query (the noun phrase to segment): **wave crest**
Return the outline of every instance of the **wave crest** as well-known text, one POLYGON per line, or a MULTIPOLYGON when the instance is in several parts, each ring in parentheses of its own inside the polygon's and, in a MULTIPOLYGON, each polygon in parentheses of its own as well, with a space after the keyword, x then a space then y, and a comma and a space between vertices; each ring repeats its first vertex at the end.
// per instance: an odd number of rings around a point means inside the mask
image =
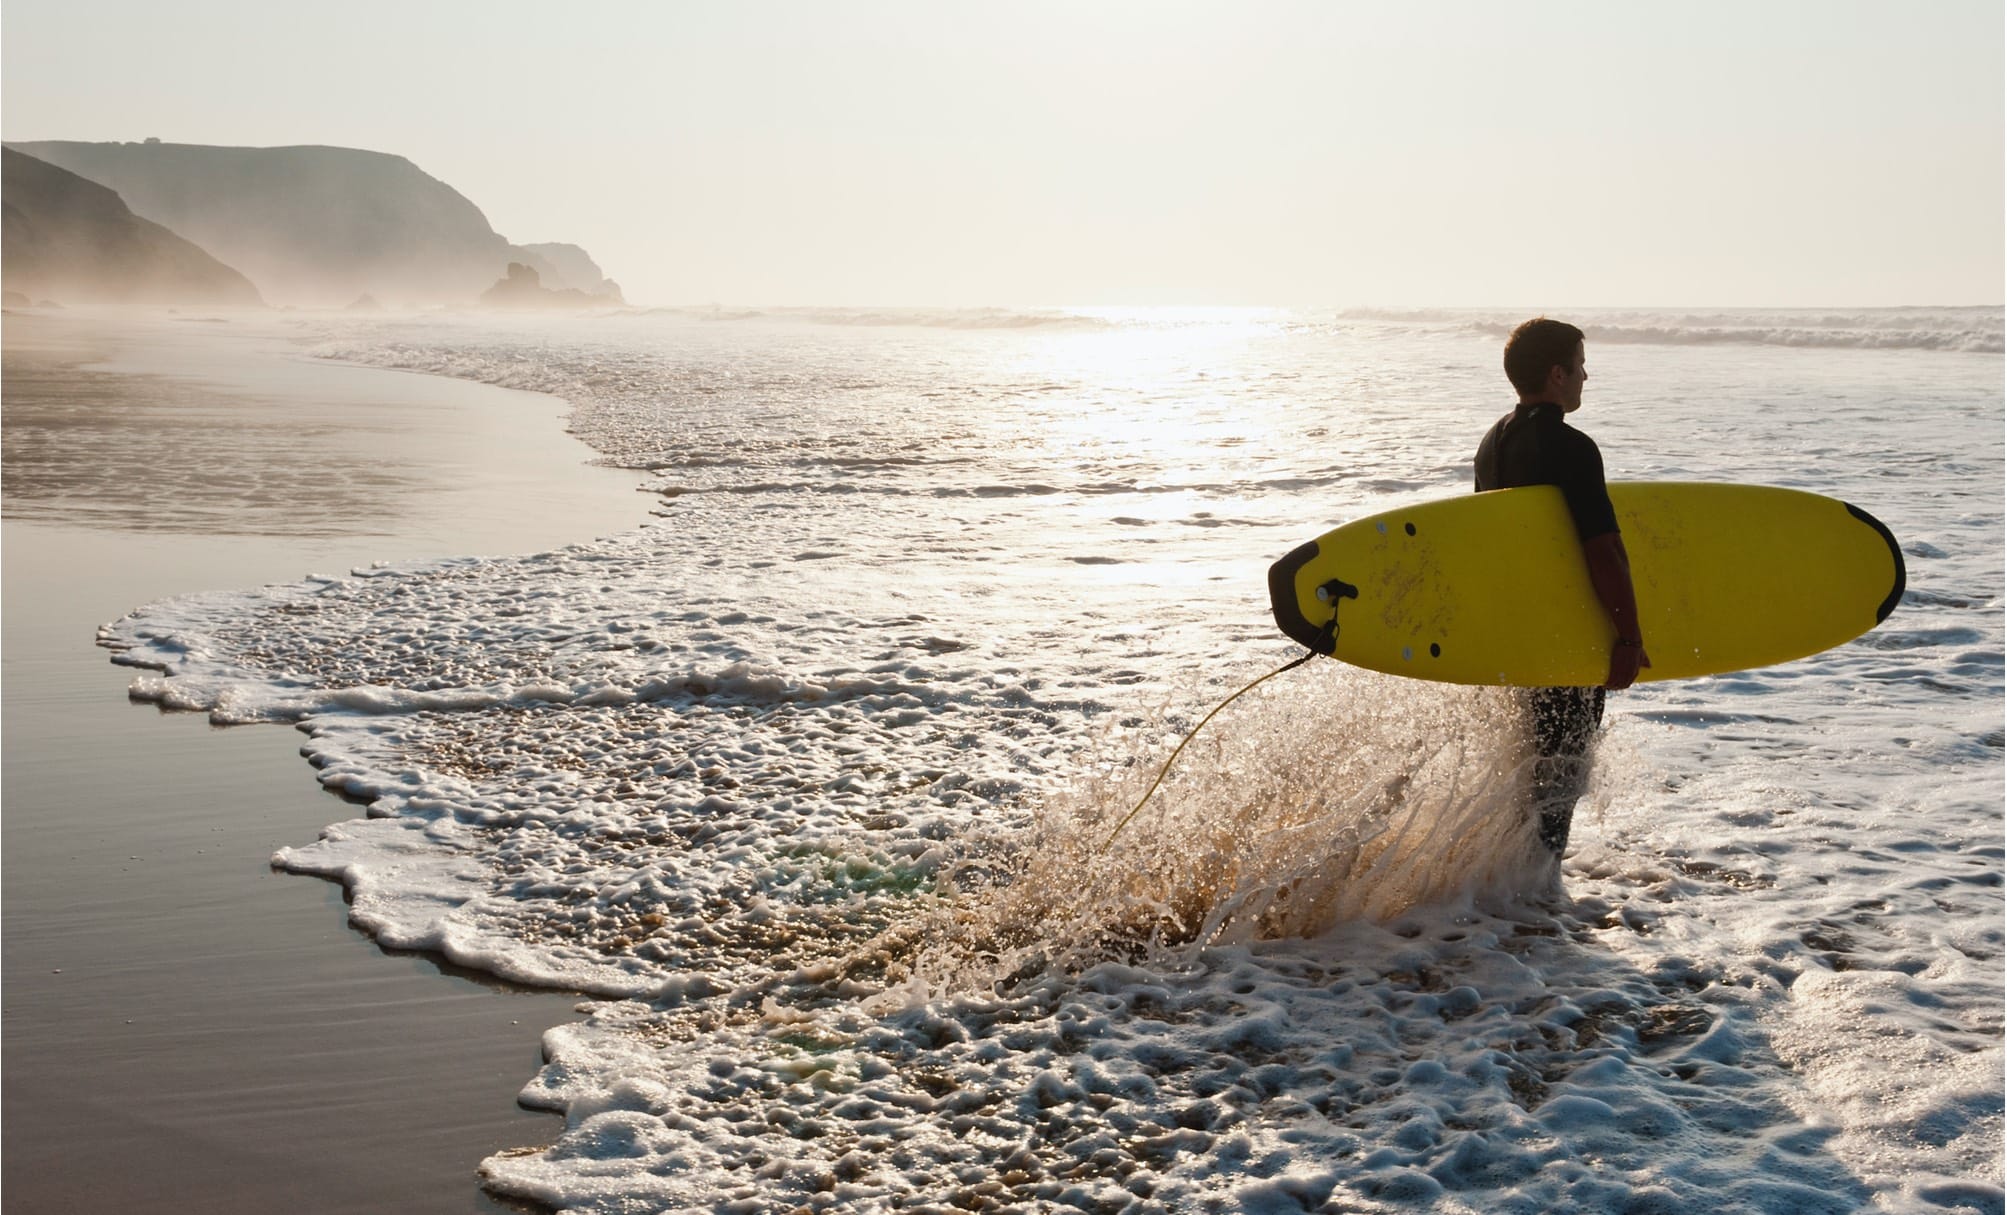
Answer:
MULTIPOLYGON (((1900 349, 1999 354, 2007 347, 2007 310, 1996 307, 1830 310, 1584 310, 1567 312, 1564 318, 1580 325, 1591 342, 1666 345, 1747 345, 1850 349, 1900 349)), ((1502 338, 1526 318, 1527 313, 1452 309, 1366 309, 1341 311, 1333 319, 1342 324, 1378 324, 1420 329, 1445 329, 1502 338)))

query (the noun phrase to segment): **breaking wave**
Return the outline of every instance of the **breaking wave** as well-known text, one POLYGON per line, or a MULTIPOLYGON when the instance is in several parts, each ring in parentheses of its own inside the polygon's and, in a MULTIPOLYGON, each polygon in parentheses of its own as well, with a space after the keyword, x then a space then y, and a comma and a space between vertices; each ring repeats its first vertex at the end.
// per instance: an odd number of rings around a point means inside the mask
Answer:
MULTIPOLYGON (((1809 348, 1905 349, 1998 354, 2006 347, 2007 311, 1999 307, 1846 309, 1842 310, 1567 310, 1560 315, 1581 325, 1590 342, 1663 345, 1746 345, 1809 348)), ((1372 323, 1416 328, 1462 330, 1489 337, 1505 337, 1526 315, 1525 311, 1430 309, 1367 309, 1342 311, 1334 318, 1341 323, 1372 323)))

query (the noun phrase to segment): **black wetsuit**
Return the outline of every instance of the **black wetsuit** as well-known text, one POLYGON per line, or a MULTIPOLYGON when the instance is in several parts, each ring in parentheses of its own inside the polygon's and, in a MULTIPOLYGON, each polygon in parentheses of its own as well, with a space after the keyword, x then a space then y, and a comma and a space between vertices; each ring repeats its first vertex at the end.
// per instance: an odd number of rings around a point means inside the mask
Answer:
MULTIPOLYGON (((1591 438, 1566 423, 1558 404, 1520 405, 1494 425, 1481 442, 1475 460, 1475 489, 1482 491, 1546 484, 1560 487, 1581 542, 1619 531, 1608 495, 1600 452, 1591 438)), ((1527 693, 1535 750, 1530 801, 1538 817, 1540 840, 1558 856, 1565 850, 1575 805, 1584 790, 1589 772, 1589 749, 1603 716, 1605 697, 1603 688, 1533 688, 1527 693)))

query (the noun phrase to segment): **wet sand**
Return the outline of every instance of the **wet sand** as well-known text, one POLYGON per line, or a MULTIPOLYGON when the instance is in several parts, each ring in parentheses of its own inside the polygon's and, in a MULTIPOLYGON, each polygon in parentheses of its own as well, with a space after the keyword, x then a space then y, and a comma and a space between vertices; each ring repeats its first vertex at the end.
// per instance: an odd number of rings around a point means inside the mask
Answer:
POLYGON ((387 955, 347 925, 339 887, 270 870, 270 853, 361 812, 318 788, 290 728, 222 728, 127 702, 130 672, 93 643, 98 625, 166 595, 262 584, 407 557, 538 551, 632 527, 647 515, 634 474, 586 466, 590 451, 563 433, 561 402, 443 379, 305 361, 291 345, 284 319, 10 313, 5 319, 4 639, 0 639, 0 813, 4 813, 4 992, 2 1197, 19 1211, 455 1212, 504 1210, 478 1190, 477 1163, 495 1150, 549 1141, 560 1124, 513 1103, 538 1066, 541 1031, 573 1017, 574 997, 512 990, 447 973, 425 957, 387 955))

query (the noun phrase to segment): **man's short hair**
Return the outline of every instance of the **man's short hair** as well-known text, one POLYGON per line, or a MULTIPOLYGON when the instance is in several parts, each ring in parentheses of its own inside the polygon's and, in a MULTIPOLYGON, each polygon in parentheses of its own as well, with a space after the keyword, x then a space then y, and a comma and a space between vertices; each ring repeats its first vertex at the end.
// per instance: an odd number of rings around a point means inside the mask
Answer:
POLYGON ((1578 348, 1584 341, 1583 331, 1571 324, 1543 317, 1524 322, 1512 332, 1504 348, 1503 363, 1508 378, 1519 393, 1530 396, 1542 392, 1546 387, 1550 369, 1555 366, 1571 367, 1578 348))

